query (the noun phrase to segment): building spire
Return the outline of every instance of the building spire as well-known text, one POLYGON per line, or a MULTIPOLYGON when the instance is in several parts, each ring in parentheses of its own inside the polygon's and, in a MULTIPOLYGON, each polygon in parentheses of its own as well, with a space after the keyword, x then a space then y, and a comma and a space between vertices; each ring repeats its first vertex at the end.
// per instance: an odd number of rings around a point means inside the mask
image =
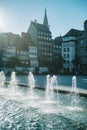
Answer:
POLYGON ((47 11, 45 7, 45 12, 43 24, 44 25, 48 28, 49 28, 47 16, 47 11))

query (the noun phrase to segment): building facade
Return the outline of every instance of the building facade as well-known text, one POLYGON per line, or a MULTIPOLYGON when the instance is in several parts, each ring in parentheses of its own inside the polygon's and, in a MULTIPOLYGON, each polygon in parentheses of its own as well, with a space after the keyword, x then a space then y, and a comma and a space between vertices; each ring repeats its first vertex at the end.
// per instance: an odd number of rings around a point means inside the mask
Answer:
POLYGON ((87 19, 84 23, 84 31, 82 37, 80 37, 79 42, 80 40, 79 44, 80 42, 79 47, 79 55, 81 59, 80 65, 81 71, 81 73, 86 74, 87 74, 87 19))
POLYGON ((33 68, 38 67, 37 52, 37 47, 34 45, 30 45, 28 46, 29 54, 30 66, 31 67, 35 67, 33 68))
POLYGON ((15 57, 16 55, 16 45, 18 41, 19 37, 20 36, 15 34, 9 33, 2 33, 1 42, 1 53, 2 59, 1 57, 2 65, 5 66, 6 65, 10 57, 15 57))
POLYGON ((43 24, 41 24, 37 23, 36 19, 35 22, 31 22, 30 26, 29 27, 28 32, 30 35, 34 43, 36 44, 37 48, 37 55, 39 66, 40 67, 44 66, 49 67, 50 67, 50 66, 52 62, 52 39, 51 32, 49 28, 47 17, 46 11, 45 9, 45 14, 43 24))
POLYGON ((58 73, 58 70, 59 72, 62 66, 60 62, 62 62, 62 37, 61 36, 59 37, 55 37, 57 38, 53 39, 52 44, 52 62, 53 64, 52 68, 53 66, 53 71, 56 73, 58 73))
MULTIPOLYGON (((68 73, 72 73, 78 70, 77 69, 75 62, 78 62, 76 61, 75 61, 78 56, 79 59, 79 39, 83 33, 83 31, 75 30, 76 29, 72 29, 63 37, 62 44, 62 56, 64 60, 63 65, 63 72, 68 73)), ((79 65, 81 63, 78 63, 78 67, 79 65)))
POLYGON ((17 56, 20 60, 22 65, 26 67, 38 67, 37 52, 37 48, 35 44, 33 43, 31 38, 29 34, 27 33, 22 32, 20 39, 19 44, 17 44, 16 48, 17 52, 17 56))

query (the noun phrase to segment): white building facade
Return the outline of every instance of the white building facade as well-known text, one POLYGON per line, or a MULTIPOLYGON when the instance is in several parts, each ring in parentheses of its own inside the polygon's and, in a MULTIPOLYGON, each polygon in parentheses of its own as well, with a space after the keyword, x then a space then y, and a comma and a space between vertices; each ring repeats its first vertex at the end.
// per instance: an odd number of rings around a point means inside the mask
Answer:
POLYGON ((30 63, 30 67, 38 67, 37 52, 37 47, 32 45, 31 45, 27 48, 29 48, 29 57, 30 63))
POLYGON ((63 65, 63 72, 73 72, 74 68, 74 66, 72 62, 74 60, 75 56, 75 47, 76 41, 75 43, 76 39, 76 38, 72 36, 68 37, 63 37, 62 46, 62 56, 64 60, 63 65))

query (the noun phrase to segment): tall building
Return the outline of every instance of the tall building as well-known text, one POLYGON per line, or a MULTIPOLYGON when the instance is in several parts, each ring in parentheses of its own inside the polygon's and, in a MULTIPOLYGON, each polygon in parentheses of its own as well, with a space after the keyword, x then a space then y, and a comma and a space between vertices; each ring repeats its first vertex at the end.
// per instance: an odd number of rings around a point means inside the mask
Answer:
POLYGON ((87 20, 85 21, 84 22, 84 30, 80 31, 82 30, 71 29, 63 38, 62 47, 62 55, 64 59, 65 62, 63 64, 63 71, 66 72, 70 72, 77 71, 82 74, 87 74, 87 20))
POLYGON ((29 33, 31 37, 33 42, 36 44, 37 48, 37 56, 39 64, 39 67, 47 67, 49 68, 51 64, 52 60, 52 39, 51 32, 49 28, 48 22, 46 9, 45 8, 45 13, 44 17, 43 24, 37 23, 36 19, 33 23, 32 21, 27 32, 28 33, 29 33))
POLYGON ((60 62, 62 62, 62 38, 60 35, 58 38, 57 36, 54 40, 53 38, 52 45, 52 62, 53 60, 52 64, 53 62, 52 66, 52 70, 54 73, 58 73, 58 70, 59 72, 62 66, 60 62))
POLYGON ((64 37, 63 35, 62 48, 62 56, 64 60, 63 67, 63 72, 65 72, 70 73, 71 71, 71 73, 75 71, 76 71, 77 68, 76 67, 74 63, 73 64, 74 60, 76 64, 77 61, 75 61, 78 56, 79 58, 79 38, 82 36, 83 32, 84 31, 80 31, 75 29, 71 29, 64 37))
POLYGON ((84 23, 84 31, 82 37, 80 37, 79 42, 79 54, 81 61, 80 66, 81 70, 81 74, 82 73, 86 74, 85 73, 87 74, 87 19, 84 23))

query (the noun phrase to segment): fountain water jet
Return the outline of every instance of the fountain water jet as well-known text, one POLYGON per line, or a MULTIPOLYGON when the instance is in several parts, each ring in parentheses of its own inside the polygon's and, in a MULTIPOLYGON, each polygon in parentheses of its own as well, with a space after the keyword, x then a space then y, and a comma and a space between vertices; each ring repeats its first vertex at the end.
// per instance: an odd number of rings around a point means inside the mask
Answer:
POLYGON ((57 100, 58 112, 60 111, 60 102, 58 89, 57 77, 54 75, 53 76, 51 79, 51 83, 52 89, 56 89, 57 91, 57 100))
POLYGON ((30 95, 33 95, 33 88, 35 88, 35 80, 32 72, 29 72, 28 79, 28 85, 30 88, 30 95))
POLYGON ((0 86, 4 86, 6 78, 4 72, 2 70, 0 73, 0 86))
POLYGON ((77 87, 76 76, 73 76, 72 79, 72 83, 71 96, 71 107, 74 107, 72 109, 76 108, 77 110, 77 106, 78 100, 77 99, 78 95, 78 91, 77 87))
POLYGON ((46 100, 49 101, 50 100, 50 96, 51 84, 51 80, 50 75, 47 75, 46 80, 47 78, 46 90, 46 100))
POLYGON ((59 111, 59 107, 60 109, 59 104, 59 98, 58 87, 57 82, 57 78, 54 74, 52 77, 49 75, 47 75, 46 80, 47 80, 46 89, 46 102, 48 103, 55 104, 57 102, 58 104, 57 103, 58 107, 58 111, 59 111), (55 100, 54 95, 54 89, 58 90, 57 91, 57 101, 55 101, 54 98, 55 100))
POLYGON ((11 78, 10 85, 9 85, 11 88, 11 90, 15 91, 17 86, 17 81, 15 72, 13 71, 11 74, 11 78))
MULTIPOLYGON (((46 80, 47 78, 46 90, 47 100, 50 100, 50 97, 53 97, 53 90, 56 89, 57 89, 57 92, 58 92, 57 78, 54 74, 51 78, 50 75, 47 75, 46 80)), ((57 94, 58 94, 59 93, 57 93, 57 94)))

